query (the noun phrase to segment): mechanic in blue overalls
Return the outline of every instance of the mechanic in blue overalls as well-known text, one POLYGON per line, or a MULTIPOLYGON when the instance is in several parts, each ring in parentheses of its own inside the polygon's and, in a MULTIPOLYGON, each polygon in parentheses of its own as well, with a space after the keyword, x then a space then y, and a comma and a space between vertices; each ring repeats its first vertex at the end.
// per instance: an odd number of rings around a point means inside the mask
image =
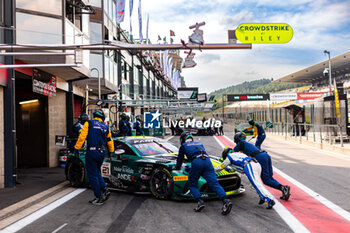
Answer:
POLYGON ((142 136, 144 133, 142 129, 141 117, 140 116, 136 116, 136 122, 135 122, 133 127, 136 131, 136 136, 142 136))
POLYGON ((222 214, 226 215, 230 213, 232 207, 232 203, 228 198, 223 188, 219 184, 211 161, 205 150, 203 144, 193 141, 193 136, 187 132, 183 132, 180 137, 180 141, 181 145, 179 149, 179 152, 175 169, 180 170, 184 158, 184 154, 191 162, 191 166, 189 174, 189 187, 190 191, 194 198, 194 200, 198 202, 197 208, 193 209, 197 212, 199 212, 205 207, 204 202, 198 189, 198 181, 201 175, 205 179, 212 190, 218 195, 219 199, 223 201, 222 214))
POLYGON ((86 157, 85 155, 87 174, 92 188, 94 192, 95 198, 89 202, 94 205, 102 205, 108 199, 110 195, 110 191, 106 187, 106 185, 101 174, 101 167, 104 160, 104 151, 108 146, 108 151, 110 155, 114 152, 114 145, 113 141, 111 137, 111 132, 108 126, 104 123, 105 115, 102 109, 97 109, 93 114, 94 119, 88 121, 84 124, 77 142, 75 146, 75 154, 77 155, 78 151, 82 146, 87 138, 87 146, 86 157))
POLYGON ((229 165, 233 166, 235 170, 246 175, 253 187, 254 187, 260 198, 259 205, 267 203, 267 209, 271 209, 275 204, 275 202, 268 193, 263 184, 260 177, 261 175, 261 167, 257 160, 251 157, 249 157, 242 153, 236 153, 230 148, 225 148, 222 153, 222 157, 223 163, 219 165, 215 168, 215 172, 217 173, 224 169, 227 170, 229 165))
POLYGON ((126 114, 124 113, 123 112, 120 116, 121 120, 120 118, 119 125, 119 132, 121 136, 126 136, 128 135, 128 131, 126 119, 126 114))
POLYGON ((236 145, 233 150, 236 152, 241 152, 257 160, 261 166, 262 170, 261 174, 261 178, 264 184, 271 187, 279 190, 282 191, 282 195, 279 199, 288 200, 290 196, 290 187, 286 185, 281 185, 278 181, 273 178, 273 173, 271 157, 267 154, 267 152, 259 150, 257 147, 250 143, 244 140, 246 139, 246 135, 241 132, 237 132, 234 137, 234 141, 236 145))
POLYGON ((266 137, 265 132, 265 131, 262 126, 253 120, 251 120, 248 122, 251 126, 244 130, 243 132, 253 129, 254 131, 253 138, 257 137, 255 145, 259 150, 261 150, 261 146, 266 137))
POLYGON ((127 132, 127 136, 132 136, 132 123, 130 121, 130 117, 128 116, 126 116, 126 120, 127 132))
POLYGON ((71 137, 73 138, 69 143, 69 149, 74 150, 74 147, 76 143, 82 129, 84 124, 88 119, 89 118, 87 114, 85 113, 83 113, 79 115, 78 120, 74 125, 73 123, 72 129, 72 133, 71 137))

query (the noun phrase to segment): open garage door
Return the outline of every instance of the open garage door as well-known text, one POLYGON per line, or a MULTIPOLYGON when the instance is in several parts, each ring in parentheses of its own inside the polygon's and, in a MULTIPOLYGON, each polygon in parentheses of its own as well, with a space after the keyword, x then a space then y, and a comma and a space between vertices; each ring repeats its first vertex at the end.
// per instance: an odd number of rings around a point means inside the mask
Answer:
POLYGON ((17 139, 17 164, 18 168, 35 167, 47 167, 48 165, 47 141, 48 123, 47 111, 48 107, 48 100, 46 96, 40 95, 32 92, 32 81, 30 78, 22 77, 16 77, 16 117, 17 139))

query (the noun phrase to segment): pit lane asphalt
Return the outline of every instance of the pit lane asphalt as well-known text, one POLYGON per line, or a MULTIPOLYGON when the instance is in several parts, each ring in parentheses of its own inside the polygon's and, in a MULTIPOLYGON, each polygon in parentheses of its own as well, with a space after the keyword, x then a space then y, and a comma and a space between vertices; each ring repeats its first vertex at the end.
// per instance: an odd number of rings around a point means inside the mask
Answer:
MULTIPOLYGON (((308 146, 273 138, 268 136, 262 145, 262 150, 266 150, 272 158, 274 166, 285 173, 303 184, 312 190, 318 193, 335 204, 350 212, 350 156, 344 156, 331 152, 308 146)), ((226 133, 226 136, 231 139, 233 138, 233 133, 226 133)), ((255 140, 251 140, 254 144, 255 140)))
MULTIPOLYGON (((193 209, 196 203, 194 202, 185 202, 157 200, 150 195, 138 195, 119 192, 113 192, 109 200, 102 206, 92 206, 88 202, 93 196, 92 190, 87 190, 44 216, 18 232, 52 232, 62 226, 65 226, 58 232, 175 232, 288 232, 292 231, 284 222, 274 210, 268 210, 261 206, 257 205, 259 199, 254 189, 251 188, 247 179, 243 177, 243 182, 246 188, 246 192, 240 196, 231 197, 233 204, 232 213, 227 216, 222 216, 220 212, 222 204, 219 200, 206 201, 206 207, 202 213, 195 213, 193 209)), ((220 146, 213 137, 197 137, 195 138, 203 143, 208 153, 214 155, 220 155, 222 150, 220 146)), ((179 139, 176 137, 170 140, 178 144, 179 139)))

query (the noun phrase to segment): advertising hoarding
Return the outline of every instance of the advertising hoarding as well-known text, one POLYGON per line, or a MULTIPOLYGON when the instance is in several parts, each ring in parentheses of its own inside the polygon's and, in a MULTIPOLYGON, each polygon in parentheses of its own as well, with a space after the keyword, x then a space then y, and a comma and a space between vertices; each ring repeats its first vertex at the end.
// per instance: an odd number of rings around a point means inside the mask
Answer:
POLYGON ((227 101, 231 102, 236 101, 253 101, 264 100, 268 100, 269 98, 269 94, 228 94, 227 97, 227 101))
POLYGON ((198 92, 198 87, 194 88, 190 88, 190 87, 188 88, 178 88, 177 91, 178 91, 177 93, 178 99, 196 100, 197 100, 198 92))
POLYGON ((37 69, 33 69, 32 84, 33 92, 52 97, 52 96, 56 96, 56 76, 50 74, 44 71, 37 69))
POLYGON ((207 100, 207 94, 205 93, 201 93, 197 95, 199 96, 197 98, 198 102, 206 102, 207 100))

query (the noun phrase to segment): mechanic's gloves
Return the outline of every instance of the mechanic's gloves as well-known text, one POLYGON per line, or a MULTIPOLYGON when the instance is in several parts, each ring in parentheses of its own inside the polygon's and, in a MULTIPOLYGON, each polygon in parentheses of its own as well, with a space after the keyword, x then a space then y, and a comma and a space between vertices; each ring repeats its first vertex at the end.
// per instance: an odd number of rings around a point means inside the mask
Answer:
POLYGON ((233 172, 234 170, 230 168, 226 167, 225 170, 225 171, 229 172, 233 172))
POLYGON ((76 158, 79 154, 79 150, 75 149, 74 150, 74 155, 76 158))

